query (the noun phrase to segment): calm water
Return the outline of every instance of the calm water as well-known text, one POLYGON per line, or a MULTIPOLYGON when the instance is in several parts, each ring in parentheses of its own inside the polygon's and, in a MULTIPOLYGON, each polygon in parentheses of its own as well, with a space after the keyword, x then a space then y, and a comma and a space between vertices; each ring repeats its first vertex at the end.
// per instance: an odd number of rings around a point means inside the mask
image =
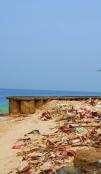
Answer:
POLYGON ((72 91, 57 91, 53 90, 55 91, 47 90, 24 90, 8 89, 0 89, 0 112, 8 112, 8 101, 6 99, 7 96, 101 96, 101 92, 88 92, 72 91))

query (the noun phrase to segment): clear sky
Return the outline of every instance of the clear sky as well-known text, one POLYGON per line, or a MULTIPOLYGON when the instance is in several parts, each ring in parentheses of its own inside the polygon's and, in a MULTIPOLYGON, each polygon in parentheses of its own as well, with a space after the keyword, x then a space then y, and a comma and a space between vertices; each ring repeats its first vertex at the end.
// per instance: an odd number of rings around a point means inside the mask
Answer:
POLYGON ((0 88, 18 88, 45 89, 68 90, 97 91, 101 91, 101 72, 97 72, 97 68, 101 68, 101 0, 2 0, 0 3, 0 88))

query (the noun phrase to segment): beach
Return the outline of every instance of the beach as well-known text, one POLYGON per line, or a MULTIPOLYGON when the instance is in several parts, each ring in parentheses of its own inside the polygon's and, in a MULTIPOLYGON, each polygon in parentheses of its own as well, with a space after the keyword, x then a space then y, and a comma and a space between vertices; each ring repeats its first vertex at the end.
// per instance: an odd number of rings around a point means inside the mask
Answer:
MULTIPOLYGON (((9 173, 16 174, 18 170, 22 170, 23 167, 19 167, 23 162, 22 158, 24 158, 24 151, 28 151, 26 150, 27 148, 29 152, 24 160, 28 163, 30 169, 23 171, 19 171, 20 174, 20 172, 24 173, 29 172, 28 174, 37 173, 41 173, 39 172, 43 169, 41 168, 37 172, 37 166, 38 166, 40 162, 36 166, 35 164, 30 162, 30 156, 32 152, 30 151, 37 146, 32 144, 40 140, 40 144, 35 143, 39 146, 39 145, 44 147, 46 145, 43 145, 48 138, 51 141, 55 142, 54 138, 55 140, 56 138, 57 145, 57 149, 59 149, 58 144, 59 146, 59 142, 63 143, 68 138, 67 133, 64 129, 63 125, 67 123, 69 123, 68 116, 70 114, 70 119, 72 114, 73 115, 72 111, 64 114, 63 115, 64 111, 69 110, 74 108, 73 112, 78 109, 81 113, 80 108, 83 112, 86 107, 86 114, 88 111, 88 116, 86 115, 82 118, 84 122, 88 120, 91 122, 87 125, 90 126, 96 125, 96 126, 100 125, 100 127, 96 129, 98 134, 98 131, 100 135, 101 130, 101 122, 100 120, 97 124, 97 118, 93 118, 90 116, 90 112, 94 113, 96 112, 101 113, 101 100, 97 101, 95 106, 92 106, 89 102, 89 101, 82 100, 84 101, 62 101, 54 100, 47 103, 39 109, 36 110, 35 114, 28 115, 15 117, 8 117, 7 119, 0 122, 0 174, 11 174, 9 173), (27 137, 28 138, 29 138, 31 142, 30 143, 26 142, 28 144, 24 144, 24 147, 20 148, 17 148, 13 145, 16 145, 18 141, 28 141, 27 137), (40 135, 36 133, 27 134, 33 130, 37 130, 40 132, 40 135), (33 170, 33 168, 34 164, 36 167, 36 171, 35 170, 35 166, 33 170), (60 131, 60 126, 61 128, 62 131, 60 131), (42 142, 41 140, 42 138, 43 140, 42 142), (17 154, 22 153, 19 155, 17 154), (25 136, 25 140, 24 139, 25 136)), ((51 168, 53 167, 55 170, 64 165, 73 166, 74 155, 73 154, 68 157, 68 154, 65 160, 61 159, 61 163, 57 164, 51 165, 54 163, 50 164, 51 168)), ((74 148, 73 146, 72 151, 78 152, 78 143, 74 148), (76 151, 75 149, 76 146, 76 151)), ((85 125, 83 122, 83 126, 80 126, 80 123, 76 123, 76 120, 74 120, 76 126, 79 125, 79 127, 83 127, 85 125)), ((79 147, 79 149, 86 148, 86 151, 90 145, 86 147, 85 145, 81 147, 79 147)), ((70 149, 71 149, 71 145, 67 143, 64 147, 66 148, 66 146, 70 149)), ((98 159, 96 158, 97 160, 101 159, 101 152, 99 151, 98 159)), ((52 151, 58 155, 58 151, 57 153, 54 149, 47 153, 50 153, 51 155, 51 151, 52 151)), ((43 166, 46 169, 48 166, 48 164, 43 160, 46 164, 46 168, 43 166)), ((70 122, 70 125, 73 125, 73 122, 70 122)), ((59 162, 60 157, 57 157, 57 158, 59 162)), ((48 162, 51 163, 52 157, 50 161, 48 162)), ((86 128, 86 131, 88 131, 88 128, 86 128)), ((39 152, 41 154, 40 150, 39 148, 39 152)), ((56 157, 53 154, 54 158, 56 157)), ((41 164, 42 166, 42 162, 41 160, 41 164)), ((81 119, 76 118, 79 120, 81 119)), ((75 112, 74 115, 76 115, 75 112)), ((70 134, 69 131, 68 134, 70 134)), ((35 161, 38 162, 38 160, 35 161)), ((88 141, 89 137, 87 140, 88 141)), ((86 139, 85 142, 86 144, 86 139)))
POLYGON ((16 168, 18 166, 20 159, 16 157, 16 153, 13 151, 12 150, 12 146, 16 141, 18 139, 24 136, 24 134, 25 134, 33 129, 38 129, 43 133, 49 133, 51 128, 55 126, 54 120, 48 121, 48 125, 47 122, 43 124, 43 120, 42 122, 39 118, 43 110, 40 111, 37 111, 35 114, 31 115, 28 116, 24 118, 25 117, 19 118, 21 117, 15 118, 10 118, 5 121, 0 122, 0 153, 1 151, 0 160, 0 174, 5 174, 7 173, 14 168, 16 168))
POLYGON ((101 174, 101 79, 101 21, 101 0, 95 1, 91 0, 87 1, 73 0, 75 1, 66 0, 62 1, 56 0, 43 0, 38 1, 30 0, 4 1, 0 1, 0 35, 0 174, 101 174))

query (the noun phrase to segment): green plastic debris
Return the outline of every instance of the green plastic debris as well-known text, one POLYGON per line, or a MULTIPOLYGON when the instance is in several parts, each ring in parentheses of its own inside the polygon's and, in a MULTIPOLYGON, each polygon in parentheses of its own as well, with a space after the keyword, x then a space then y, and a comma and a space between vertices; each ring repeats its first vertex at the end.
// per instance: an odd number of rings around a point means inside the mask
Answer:
POLYGON ((78 127, 74 130, 79 133, 84 133, 82 132, 88 131, 83 127, 78 127))

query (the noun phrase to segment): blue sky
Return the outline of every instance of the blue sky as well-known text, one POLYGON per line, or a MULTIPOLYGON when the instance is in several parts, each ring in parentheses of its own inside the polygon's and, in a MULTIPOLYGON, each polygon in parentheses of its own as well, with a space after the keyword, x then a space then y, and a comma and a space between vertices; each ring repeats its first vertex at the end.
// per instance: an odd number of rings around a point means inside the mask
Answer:
POLYGON ((96 91, 101 91, 101 73, 96 70, 101 67, 101 0, 87 0, 83 1, 79 0, 31 0, 16 0, 18 1, 10 0, 4 0, 0 2, 0 88, 12 88, 45 89, 68 90, 96 91))

